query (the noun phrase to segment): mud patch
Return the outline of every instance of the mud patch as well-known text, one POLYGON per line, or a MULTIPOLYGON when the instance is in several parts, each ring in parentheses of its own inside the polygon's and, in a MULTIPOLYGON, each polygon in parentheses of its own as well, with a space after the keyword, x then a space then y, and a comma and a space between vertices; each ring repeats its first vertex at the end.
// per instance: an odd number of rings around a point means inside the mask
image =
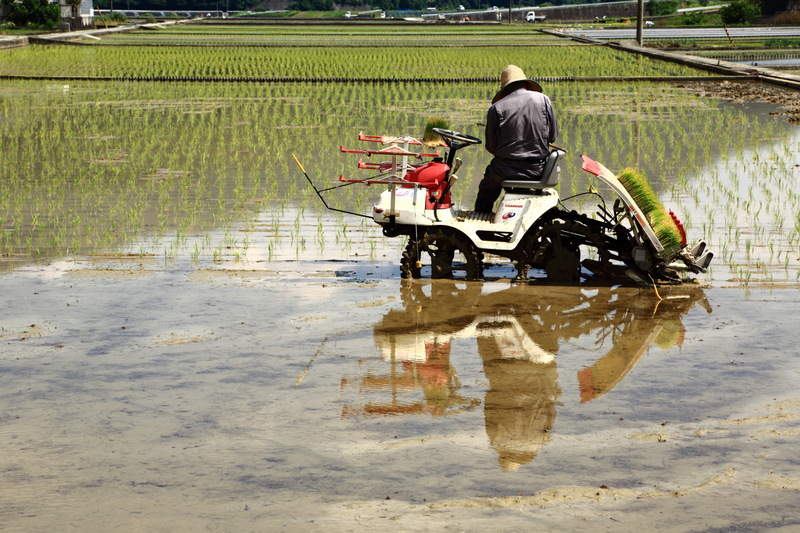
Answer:
POLYGON ((800 491, 800 479, 781 476, 776 476, 758 480, 756 480, 753 484, 759 487, 771 490, 794 491, 800 491))
POLYGON ((740 83, 725 81, 721 83, 702 83, 685 86, 701 97, 708 97, 721 98, 734 103, 761 102, 779 105, 783 110, 769 114, 777 116, 784 116, 790 124, 800 124, 800 92, 754 83, 740 83))
POLYGON ((604 485, 597 487, 561 487, 545 490, 529 496, 514 496, 495 498, 479 498, 463 500, 453 500, 436 502, 430 505, 430 509, 440 509, 456 507, 479 508, 503 508, 544 507, 567 503, 583 502, 588 503, 599 503, 618 502, 624 500, 686 496, 720 484, 731 483, 736 480, 735 469, 727 469, 719 474, 696 486, 671 491, 657 490, 614 489, 604 485))
POLYGON ((210 283, 224 281, 238 281, 244 283, 279 277, 279 272, 272 270, 246 270, 224 269, 202 269, 192 271, 189 275, 190 281, 210 283))
POLYGON ((0 327, 0 339, 11 339, 21 341, 26 341, 33 337, 35 338, 39 338, 49 333, 49 329, 45 326, 33 324, 22 326, 0 327))
POLYGON ((154 343, 159 346, 167 346, 183 344, 196 343, 219 340, 219 337, 215 335, 213 331, 183 331, 181 332, 172 332, 161 334, 155 339, 154 343))
POLYGON ((771 404, 766 407, 769 413, 761 415, 756 415, 724 421, 723 424, 733 424, 737 425, 746 424, 761 424, 777 422, 783 422, 800 420, 800 399, 792 398, 771 404))
POLYGON ((636 440, 652 441, 657 442, 666 442, 672 438, 677 438, 677 435, 672 434, 654 433, 635 433, 628 436, 628 438, 636 440))
POLYGON ((87 268, 83 269, 71 270, 64 273, 65 277, 76 279, 94 279, 117 280, 152 277, 155 273, 153 270, 131 269, 100 269, 87 268))

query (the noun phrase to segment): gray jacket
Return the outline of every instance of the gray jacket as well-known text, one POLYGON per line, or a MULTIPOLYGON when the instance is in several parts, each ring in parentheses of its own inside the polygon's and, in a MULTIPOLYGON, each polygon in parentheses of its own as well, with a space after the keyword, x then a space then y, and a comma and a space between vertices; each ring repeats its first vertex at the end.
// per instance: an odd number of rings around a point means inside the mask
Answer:
POLYGON ((537 179, 541 172, 542 163, 550 151, 548 144, 554 142, 558 134, 558 127, 550 99, 545 94, 520 87, 492 105, 487 114, 485 134, 485 148, 495 156, 491 164, 494 170, 507 178, 537 179))

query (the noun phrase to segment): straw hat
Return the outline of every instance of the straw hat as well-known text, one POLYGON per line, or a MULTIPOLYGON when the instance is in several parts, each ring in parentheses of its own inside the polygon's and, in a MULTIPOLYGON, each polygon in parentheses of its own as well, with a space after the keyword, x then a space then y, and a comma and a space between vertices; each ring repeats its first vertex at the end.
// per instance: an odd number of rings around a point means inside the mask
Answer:
POLYGON ((523 82, 528 90, 542 92, 541 86, 535 81, 526 77, 522 69, 514 65, 508 65, 503 71, 501 75, 501 88, 492 100, 492 105, 515 89, 519 87, 516 84, 523 82))

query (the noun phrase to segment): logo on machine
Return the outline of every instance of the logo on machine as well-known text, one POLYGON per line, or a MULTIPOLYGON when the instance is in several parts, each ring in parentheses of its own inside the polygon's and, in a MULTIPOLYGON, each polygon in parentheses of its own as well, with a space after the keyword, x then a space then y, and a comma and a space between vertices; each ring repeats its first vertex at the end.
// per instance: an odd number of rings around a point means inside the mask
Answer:
POLYGON ((516 216, 516 212, 508 212, 504 214, 503 213, 502 218, 503 220, 507 220, 512 218, 516 216))

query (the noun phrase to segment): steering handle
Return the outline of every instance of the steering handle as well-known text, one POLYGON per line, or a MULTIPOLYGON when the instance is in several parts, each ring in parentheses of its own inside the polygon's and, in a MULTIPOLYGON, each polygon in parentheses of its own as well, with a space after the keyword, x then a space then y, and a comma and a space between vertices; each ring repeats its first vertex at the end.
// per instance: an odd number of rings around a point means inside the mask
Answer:
POLYGON ((482 144, 482 139, 451 130, 436 128, 432 128, 432 131, 443 137, 445 140, 454 141, 457 143, 464 145, 477 144, 482 144))

